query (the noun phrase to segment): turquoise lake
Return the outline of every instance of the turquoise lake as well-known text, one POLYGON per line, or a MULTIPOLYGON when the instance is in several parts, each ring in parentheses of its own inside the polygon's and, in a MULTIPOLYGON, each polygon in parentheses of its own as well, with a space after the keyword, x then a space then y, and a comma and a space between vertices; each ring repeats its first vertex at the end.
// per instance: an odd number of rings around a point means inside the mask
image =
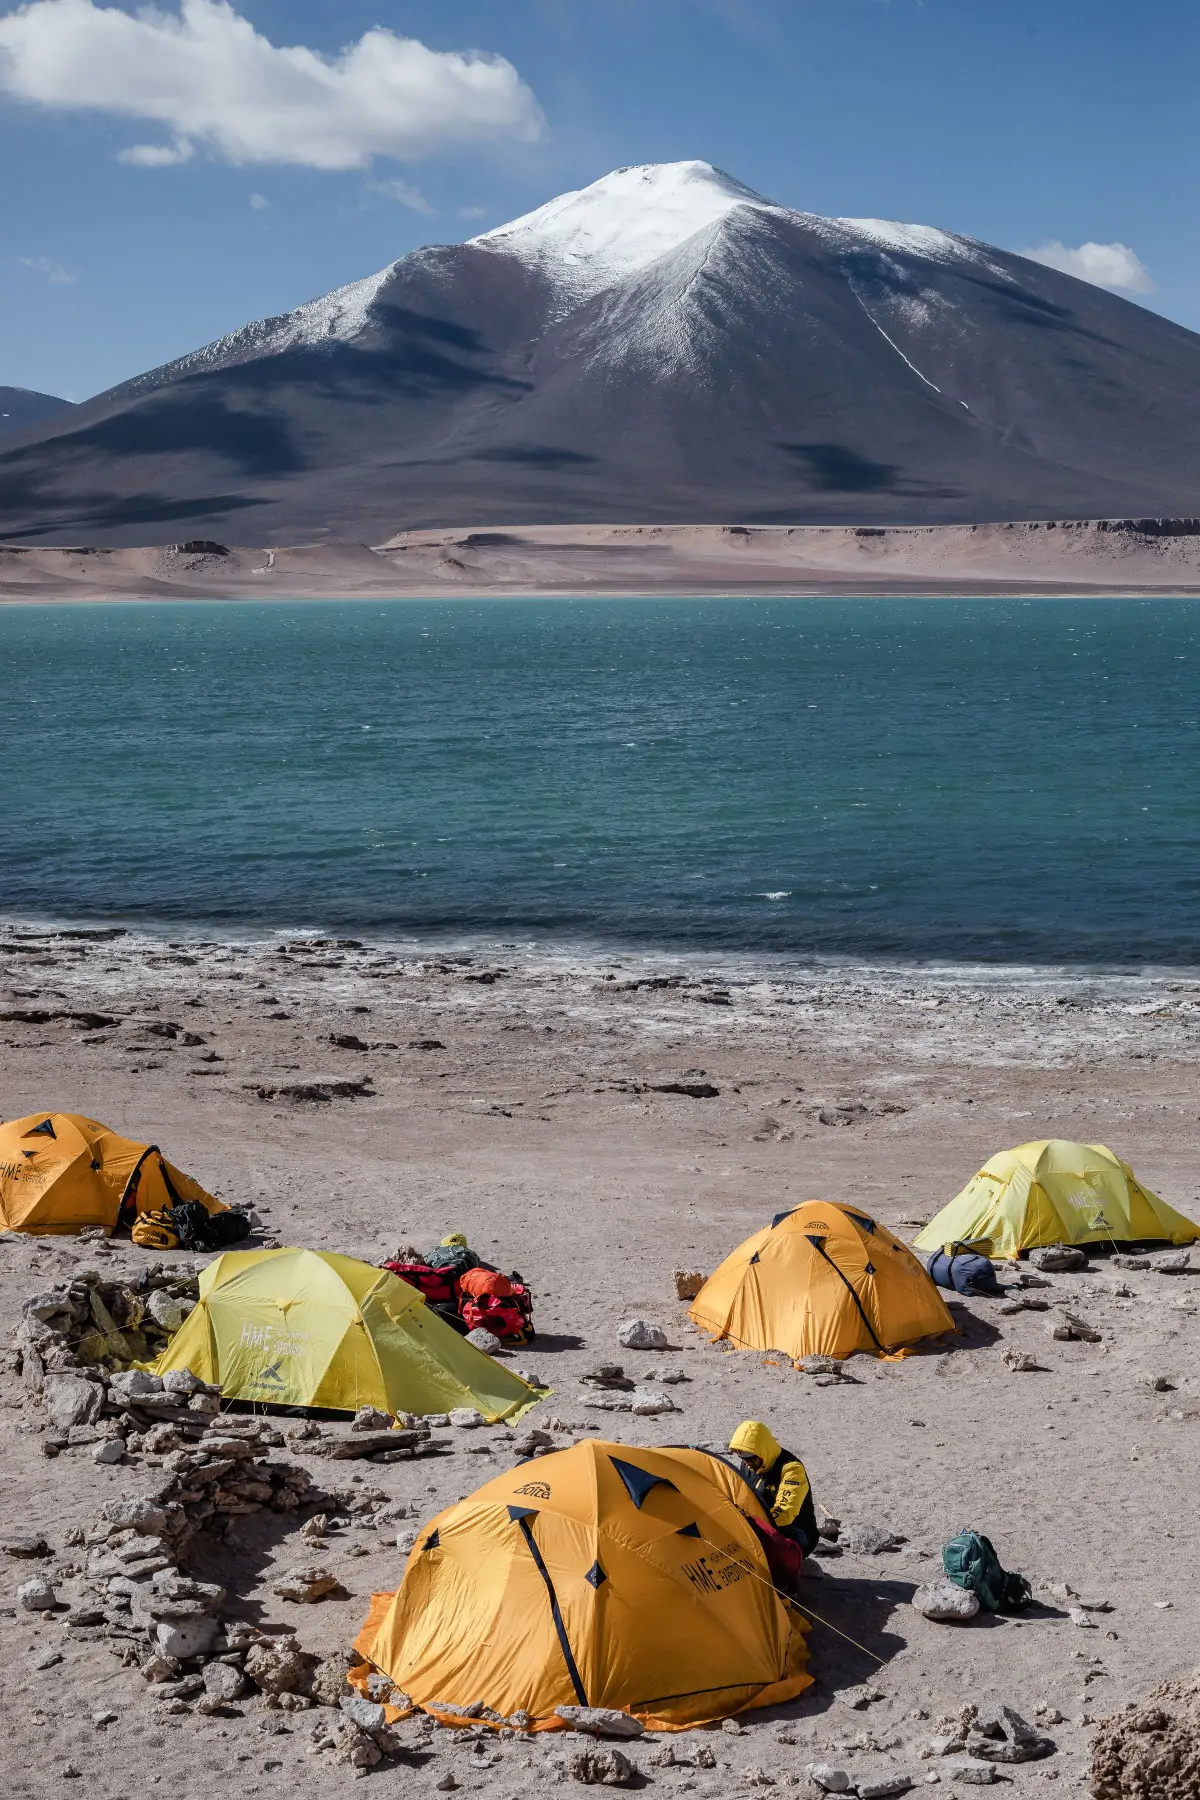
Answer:
POLYGON ((215 927, 296 927, 849 958, 1113 964, 1200 964, 1200 610, 1189 600, 765 600, 753 599, 76 605, 0 607, 0 771, 4 781, 0 908, 8 917, 208 923, 215 927))

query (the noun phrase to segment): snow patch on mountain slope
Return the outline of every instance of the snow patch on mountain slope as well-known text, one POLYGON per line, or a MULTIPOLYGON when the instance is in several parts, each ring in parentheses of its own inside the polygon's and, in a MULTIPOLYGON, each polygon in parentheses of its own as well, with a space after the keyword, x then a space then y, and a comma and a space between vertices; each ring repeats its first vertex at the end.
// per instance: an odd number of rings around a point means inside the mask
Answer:
POLYGON ((173 362, 123 385, 121 393, 133 393, 159 384, 166 373, 173 379, 220 369, 293 349, 317 347, 324 343, 351 342, 365 330, 376 295, 398 266, 393 263, 377 273, 322 295, 284 314, 254 321, 173 362))

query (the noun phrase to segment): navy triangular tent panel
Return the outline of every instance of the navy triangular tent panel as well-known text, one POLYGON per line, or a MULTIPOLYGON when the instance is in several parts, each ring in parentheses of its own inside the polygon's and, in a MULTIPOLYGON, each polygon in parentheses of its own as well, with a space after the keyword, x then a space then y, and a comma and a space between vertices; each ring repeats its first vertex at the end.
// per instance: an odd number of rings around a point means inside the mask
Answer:
POLYGON ((640 1508, 647 1494, 657 1485, 663 1485, 673 1489, 674 1484, 666 1478, 612 1457, 612 1465, 619 1475, 635 1505, 640 1508))
POLYGON ((608 1578, 597 1560, 586 1573, 584 1577, 595 1590, 597 1588, 608 1578))
POLYGON ((56 1140, 56 1134, 51 1119, 47 1118, 42 1122, 24 1134, 25 1136, 44 1135, 56 1140))
POLYGON ((698 1538, 701 1536, 700 1530, 698 1524, 694 1522, 680 1528, 676 1535, 698 1538))
POLYGON ((440 1533, 436 1528, 425 1541, 422 1547, 423 1551, 428 1551, 438 1547, 440 1543, 440 1533))
POLYGON ((515 1521, 537 1514, 538 1508, 510 1504, 507 1509, 510 1521, 515 1521))

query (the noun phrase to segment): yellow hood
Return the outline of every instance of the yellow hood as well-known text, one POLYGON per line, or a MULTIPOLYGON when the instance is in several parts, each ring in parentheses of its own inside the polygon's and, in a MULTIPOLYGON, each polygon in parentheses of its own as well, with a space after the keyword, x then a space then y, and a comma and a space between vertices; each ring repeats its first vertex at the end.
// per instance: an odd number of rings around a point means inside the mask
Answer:
POLYGON ((764 1470, 769 1469, 780 1456, 782 1448, 766 1425, 760 1421, 746 1419, 736 1430, 731 1438, 729 1447, 732 1451, 745 1455, 753 1455, 759 1459, 764 1470))

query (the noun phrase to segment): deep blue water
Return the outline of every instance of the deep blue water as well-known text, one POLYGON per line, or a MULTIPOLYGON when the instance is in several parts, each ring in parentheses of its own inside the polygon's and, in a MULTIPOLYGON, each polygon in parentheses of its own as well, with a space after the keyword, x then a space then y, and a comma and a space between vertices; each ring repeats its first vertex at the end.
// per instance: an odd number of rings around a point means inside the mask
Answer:
POLYGON ((12 914, 536 936, 650 946, 1003 961, 1200 962, 1200 610, 1187 600, 552 601, 118 605, 0 608, 0 910, 12 914))

